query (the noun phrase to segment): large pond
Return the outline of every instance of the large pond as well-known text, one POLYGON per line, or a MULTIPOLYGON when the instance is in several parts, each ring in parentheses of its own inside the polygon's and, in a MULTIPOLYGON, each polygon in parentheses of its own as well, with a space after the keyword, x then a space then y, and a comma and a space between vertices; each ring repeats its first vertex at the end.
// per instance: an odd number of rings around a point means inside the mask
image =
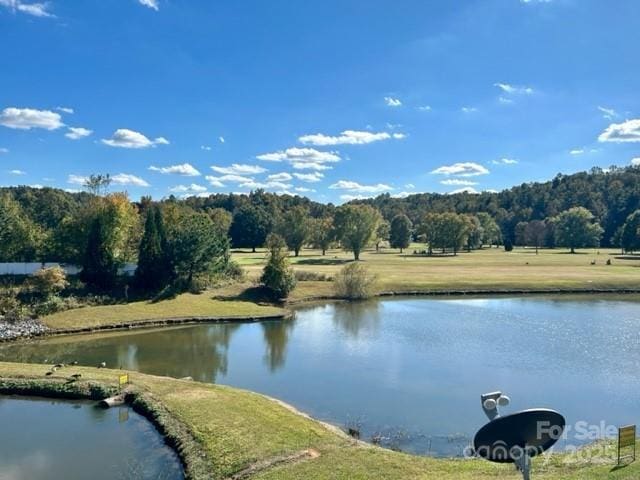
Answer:
MULTIPOLYGON (((379 435, 385 445, 421 454, 459 455, 477 429, 486 421, 480 407, 479 394, 499 389, 511 396, 512 404, 504 413, 530 407, 550 407, 562 412, 571 426, 594 426, 636 423, 640 418, 640 301, 637 297, 569 297, 401 299, 349 304, 328 304, 299 310, 294 320, 250 324, 203 325, 92 336, 58 337, 29 343, 0 345, 0 359, 30 362, 76 361, 91 366, 104 361, 111 367, 233 385, 277 397, 318 418, 340 425, 358 427, 366 440, 379 435)), ((560 446, 588 442, 599 432, 591 428, 588 435, 570 435, 560 446)))
POLYGON ((174 452, 164 444, 162 437, 148 421, 127 407, 116 408, 107 410, 98 408, 92 403, 0 396, 0 479, 15 480, 47 480, 54 479, 77 480, 105 480, 132 479, 177 480, 184 478, 179 460, 174 452))

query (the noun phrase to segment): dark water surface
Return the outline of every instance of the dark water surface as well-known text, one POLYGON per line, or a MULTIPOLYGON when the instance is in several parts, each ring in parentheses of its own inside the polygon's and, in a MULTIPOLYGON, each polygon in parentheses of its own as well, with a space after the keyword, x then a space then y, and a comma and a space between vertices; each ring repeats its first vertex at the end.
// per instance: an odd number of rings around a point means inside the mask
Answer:
POLYGON ((184 478, 179 460, 174 452, 164 444, 162 437, 148 421, 127 407, 115 408, 107 410, 95 407, 93 402, 77 402, 4 396, 0 396, 0 480, 49 480, 54 479, 77 480, 114 480, 137 479, 180 480, 184 478))
MULTIPOLYGON (((479 399, 481 393, 500 389, 512 397, 512 405, 504 413, 531 407, 555 408, 565 415, 570 426, 582 421, 589 425, 638 423, 640 419, 640 302, 638 297, 578 297, 477 298, 455 299, 399 299, 350 304, 330 304, 298 310, 295 320, 252 324, 202 325, 91 336, 60 337, 22 344, 0 345, 0 360, 51 362, 78 360, 81 364, 96 365, 104 360, 110 366, 175 377, 192 376, 195 380, 222 383, 257 391, 282 399, 318 418, 337 424, 360 427, 365 440, 380 434, 385 445, 422 454, 458 455, 484 421, 479 399)), ((585 443, 593 438, 572 435, 562 445, 585 443)))

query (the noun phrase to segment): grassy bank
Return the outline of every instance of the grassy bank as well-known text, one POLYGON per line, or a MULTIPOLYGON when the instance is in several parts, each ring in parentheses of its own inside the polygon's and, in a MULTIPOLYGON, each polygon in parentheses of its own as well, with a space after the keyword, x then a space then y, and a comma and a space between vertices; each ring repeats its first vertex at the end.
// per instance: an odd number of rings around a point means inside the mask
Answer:
MULTIPOLYGON (((257 394, 227 387, 146 375, 130 372, 132 387, 138 402, 145 403, 140 408, 153 418, 186 460, 190 477, 196 479, 249 478, 254 479, 452 479, 520 479, 510 466, 493 465, 481 460, 434 459, 407 455, 355 442, 327 426, 308 418, 277 402, 257 394)), ((47 366, 7 363, 0 363, 0 391, 63 396, 97 397, 113 390, 119 371, 78 367, 65 367, 46 377, 47 366), (69 375, 81 373, 81 381, 67 384, 69 375)), ((634 479, 640 477, 640 463, 622 469, 612 470, 612 462, 592 464, 582 461, 573 464, 570 457, 558 455, 545 464, 537 460, 534 469, 535 479, 634 479)))
POLYGON ((42 321, 46 326, 55 331, 65 331, 77 329, 97 329, 107 327, 146 324, 172 319, 178 321, 204 319, 249 319, 279 316, 287 313, 283 309, 268 305, 261 305, 249 300, 243 300, 237 299, 238 291, 232 291, 233 298, 218 295, 214 299, 211 294, 206 292, 198 295, 192 294, 183 294, 171 299, 159 301, 142 301, 123 304, 88 307, 65 311, 44 317, 42 321))

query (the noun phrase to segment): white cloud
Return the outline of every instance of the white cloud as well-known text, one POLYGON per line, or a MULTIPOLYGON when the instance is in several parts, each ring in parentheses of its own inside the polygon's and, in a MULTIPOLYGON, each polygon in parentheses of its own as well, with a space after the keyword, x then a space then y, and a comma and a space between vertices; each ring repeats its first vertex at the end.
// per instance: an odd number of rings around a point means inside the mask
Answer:
POLYGON ((120 173, 111 177, 112 183, 118 185, 125 185, 141 187, 148 187, 150 186, 146 181, 141 178, 131 174, 120 173))
POLYGON ((425 106, 421 106, 417 107, 418 110, 424 112, 428 112, 432 111, 432 107, 428 105, 423 105, 425 106))
POLYGON ((206 192, 207 188, 203 186, 193 183, 189 185, 178 185, 173 187, 169 189, 170 192, 175 193, 199 193, 206 192))
POLYGON ((185 176, 198 176, 202 174, 199 171, 189 163, 184 163, 182 164, 174 165, 166 167, 157 167, 153 166, 149 167, 149 170, 157 172, 164 174, 175 174, 185 176))
POLYGON ((392 107, 398 107, 402 106, 402 102, 398 99, 393 97, 384 97, 385 102, 387 106, 392 107))
POLYGON ((332 163, 339 162, 342 158, 335 152, 324 152, 311 148, 300 148, 294 147, 286 150, 272 153, 263 154, 256 157, 260 160, 278 162, 287 161, 296 164, 308 163, 317 164, 332 163))
POLYGON ((205 176, 206 180, 211 184, 209 185, 220 188, 224 188, 225 184, 222 182, 220 178, 212 176, 205 176))
POLYGON ((224 144, 226 140, 225 139, 223 136, 219 136, 218 139, 220 143, 224 144))
POLYGON ((364 185, 354 181, 345 180, 341 180, 329 186, 330 189, 335 189, 346 190, 351 192, 362 193, 380 193, 390 191, 394 188, 386 184, 364 185))
POLYGON ((67 183, 71 184, 80 185, 85 185, 89 179, 88 177, 73 174, 69 174, 67 179, 67 183))
POLYGON ((297 187, 296 186, 295 191, 303 193, 312 192, 316 192, 316 190, 315 189, 311 189, 306 187, 297 187))
POLYGON ((640 166, 640 157, 635 157, 637 158, 633 158, 630 163, 631 163, 632 166, 640 166))
POLYGON ((267 179, 270 181, 284 182, 292 180, 293 176, 290 174, 286 172, 280 172, 282 173, 273 174, 268 176, 267 179))
POLYGON ((377 133, 365 131, 346 130, 337 136, 329 136, 321 133, 301 136, 298 140, 304 144, 309 144, 317 146, 352 145, 360 145, 387 140, 392 138, 401 139, 405 136, 395 136, 400 134, 392 135, 386 132, 379 132, 377 133))
POLYGON ((503 96, 500 96, 498 99, 498 101, 502 104, 512 104, 515 102, 511 99, 507 98, 503 96))
POLYGON ((321 181, 324 176, 325 175, 320 172, 315 172, 307 174, 299 173, 293 173, 293 177, 294 176, 299 180, 306 182, 313 183, 321 181))
POLYGON ((332 166, 319 163, 311 162, 306 163, 302 162, 293 162, 292 165, 293 168, 299 170, 313 170, 317 171, 330 170, 333 168, 332 166))
POLYGON ((222 174, 233 175, 250 175, 263 173, 267 171, 266 169, 262 167, 257 165, 237 164, 232 164, 231 166, 227 167, 211 166, 211 169, 217 172, 222 174))
POLYGON ((362 200, 374 197, 374 195, 352 194, 342 194, 341 196, 340 194, 340 199, 347 202, 349 201, 356 200, 362 200))
POLYGON ((603 114, 603 118, 610 120, 614 118, 619 117, 618 116, 617 112, 613 109, 600 106, 597 106, 597 109, 603 114))
POLYGON ((154 140, 151 140, 141 133, 128 129, 117 129, 110 139, 101 139, 102 143, 112 147, 138 149, 152 147, 159 144, 166 145, 170 143, 165 137, 158 137, 154 140))
POLYGON ((273 181, 261 182, 251 179, 250 180, 240 184, 239 186, 243 188, 256 189, 263 189, 278 190, 283 191, 287 193, 293 186, 290 184, 279 181, 273 181))
POLYGON ((14 12, 16 11, 30 15, 38 17, 56 17, 52 13, 48 11, 49 6, 49 2, 33 3, 24 3, 20 0, 0 0, 0 5, 9 8, 14 12))
POLYGON ((74 109, 69 107, 65 107, 59 106, 55 109, 64 113, 70 114, 74 114, 74 109))
POLYGON ((9 149, 7 148, 2 147, 1 149, 0 147, 0 154, 4 154, 9 153, 9 149))
POLYGON ((462 106, 461 111, 464 113, 474 113, 478 111, 479 110, 475 107, 462 106))
POLYGON ((407 183, 409 184, 405 184, 405 188, 412 190, 415 189, 415 185, 411 183, 407 183))
POLYGON ((9 173, 13 175, 26 175, 26 172, 18 169, 13 169, 15 170, 10 170, 9 173))
POLYGON ((473 162, 461 162, 446 166, 442 166, 432 171, 431 173, 436 174, 450 175, 466 177, 482 175, 490 173, 488 169, 481 165, 473 162))
POLYGON ((517 164, 520 162, 518 160, 514 159, 504 158, 500 158, 502 159, 492 160, 492 163, 496 165, 512 165, 517 164))
POLYGON ((210 151, 212 150, 212 147, 204 145, 201 145, 200 148, 201 150, 210 151))
POLYGON ((578 149, 573 149, 568 152, 572 155, 580 155, 586 152, 585 151, 585 150, 581 148, 576 148, 578 149))
POLYGON ((28 108, 22 108, 10 107, 4 109, 0 115, 0 124, 8 128, 28 130, 35 128, 42 128, 48 130, 54 130, 64 126, 60 114, 47 110, 40 110, 28 108))
POLYGON ((498 88, 503 92, 508 95, 530 95, 534 93, 533 88, 525 86, 518 86, 505 83, 495 83, 494 86, 498 88))
POLYGON ((477 194, 481 193, 479 192, 475 189, 472 187, 467 187, 459 189, 458 189, 447 193, 451 195, 461 193, 477 194))
POLYGON ((93 132, 92 130, 80 127, 69 127, 67 132, 64 136, 73 140, 77 140, 91 135, 93 132))
POLYGON ((476 185, 479 183, 473 181, 458 179, 445 179, 447 180, 442 180, 440 183, 444 185, 453 186, 471 186, 476 185))
POLYGON ((410 195, 415 195, 416 193, 417 192, 412 192, 402 191, 391 196, 394 198, 405 198, 409 196, 410 195))
POLYGON ((535 4, 550 3, 554 0, 519 0, 522 2, 520 3, 529 4, 535 4))
POLYGON ((612 142, 616 143, 631 142, 640 142, 640 119, 635 119, 631 120, 628 120, 622 123, 609 125, 602 134, 597 138, 601 142, 612 142))
POLYGON ((159 10, 158 0, 138 0, 140 4, 147 7, 157 11, 159 10))

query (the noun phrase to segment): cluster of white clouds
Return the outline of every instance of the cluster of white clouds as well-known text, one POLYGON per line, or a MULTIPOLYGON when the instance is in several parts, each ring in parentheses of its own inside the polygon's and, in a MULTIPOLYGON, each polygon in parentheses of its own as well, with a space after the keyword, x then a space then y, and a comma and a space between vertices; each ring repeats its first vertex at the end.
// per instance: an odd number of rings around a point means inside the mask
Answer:
POLYGON ((617 143, 636 142, 640 142, 640 118, 638 119, 633 119, 620 123, 614 123, 610 125, 602 132, 598 138, 599 142, 610 142, 617 143))
POLYGON ((406 138, 406 134, 400 133, 376 132, 347 130, 336 136, 330 136, 321 133, 301 136, 298 140, 303 144, 307 145, 322 146, 351 145, 363 145, 386 140, 393 139, 400 140, 406 138))
POLYGON ((459 162, 451 165, 447 165, 436 168, 430 173, 437 174, 465 177, 469 177, 490 174, 489 170, 484 166, 474 162, 459 162))
POLYGON ((18 12, 37 17, 55 17, 49 10, 49 2, 39 2, 27 3, 20 0, 0 0, 0 6, 8 8, 14 12, 18 12))
POLYGON ((514 165, 519 163, 519 161, 515 159, 506 158, 502 158, 500 159, 493 159, 491 163, 495 165, 514 165))
POLYGON ((39 128, 47 130, 55 130, 64 126, 61 115, 55 112, 48 110, 40 110, 29 108, 23 108, 9 107, 4 109, 0 115, 0 125, 13 129, 28 130, 35 128, 39 128))
POLYGON ((157 172, 163 174, 175 174, 183 176, 200 176, 201 174, 195 167, 188 163, 179 164, 165 167, 150 166, 149 170, 157 172))
MULTIPOLYGON (((143 179, 133 174, 119 173, 110 177, 112 183, 116 185, 142 187, 148 187, 151 185, 143 179)), ((67 179, 67 183, 82 186, 86 185, 89 179, 88 177, 74 174, 70 174, 67 179)))
POLYGON ((400 99, 393 97, 388 96, 383 98, 387 106, 392 107, 399 107, 403 105, 402 101, 400 99))
POLYGON ((158 137, 152 140, 143 134, 139 132, 124 128, 116 130, 110 139, 102 139, 101 142, 106 145, 119 148, 139 149, 153 147, 157 145, 168 145, 169 141, 163 137, 158 137))
POLYGON ((142 5, 157 11, 159 10, 159 7, 158 0, 138 0, 138 2, 142 5))

